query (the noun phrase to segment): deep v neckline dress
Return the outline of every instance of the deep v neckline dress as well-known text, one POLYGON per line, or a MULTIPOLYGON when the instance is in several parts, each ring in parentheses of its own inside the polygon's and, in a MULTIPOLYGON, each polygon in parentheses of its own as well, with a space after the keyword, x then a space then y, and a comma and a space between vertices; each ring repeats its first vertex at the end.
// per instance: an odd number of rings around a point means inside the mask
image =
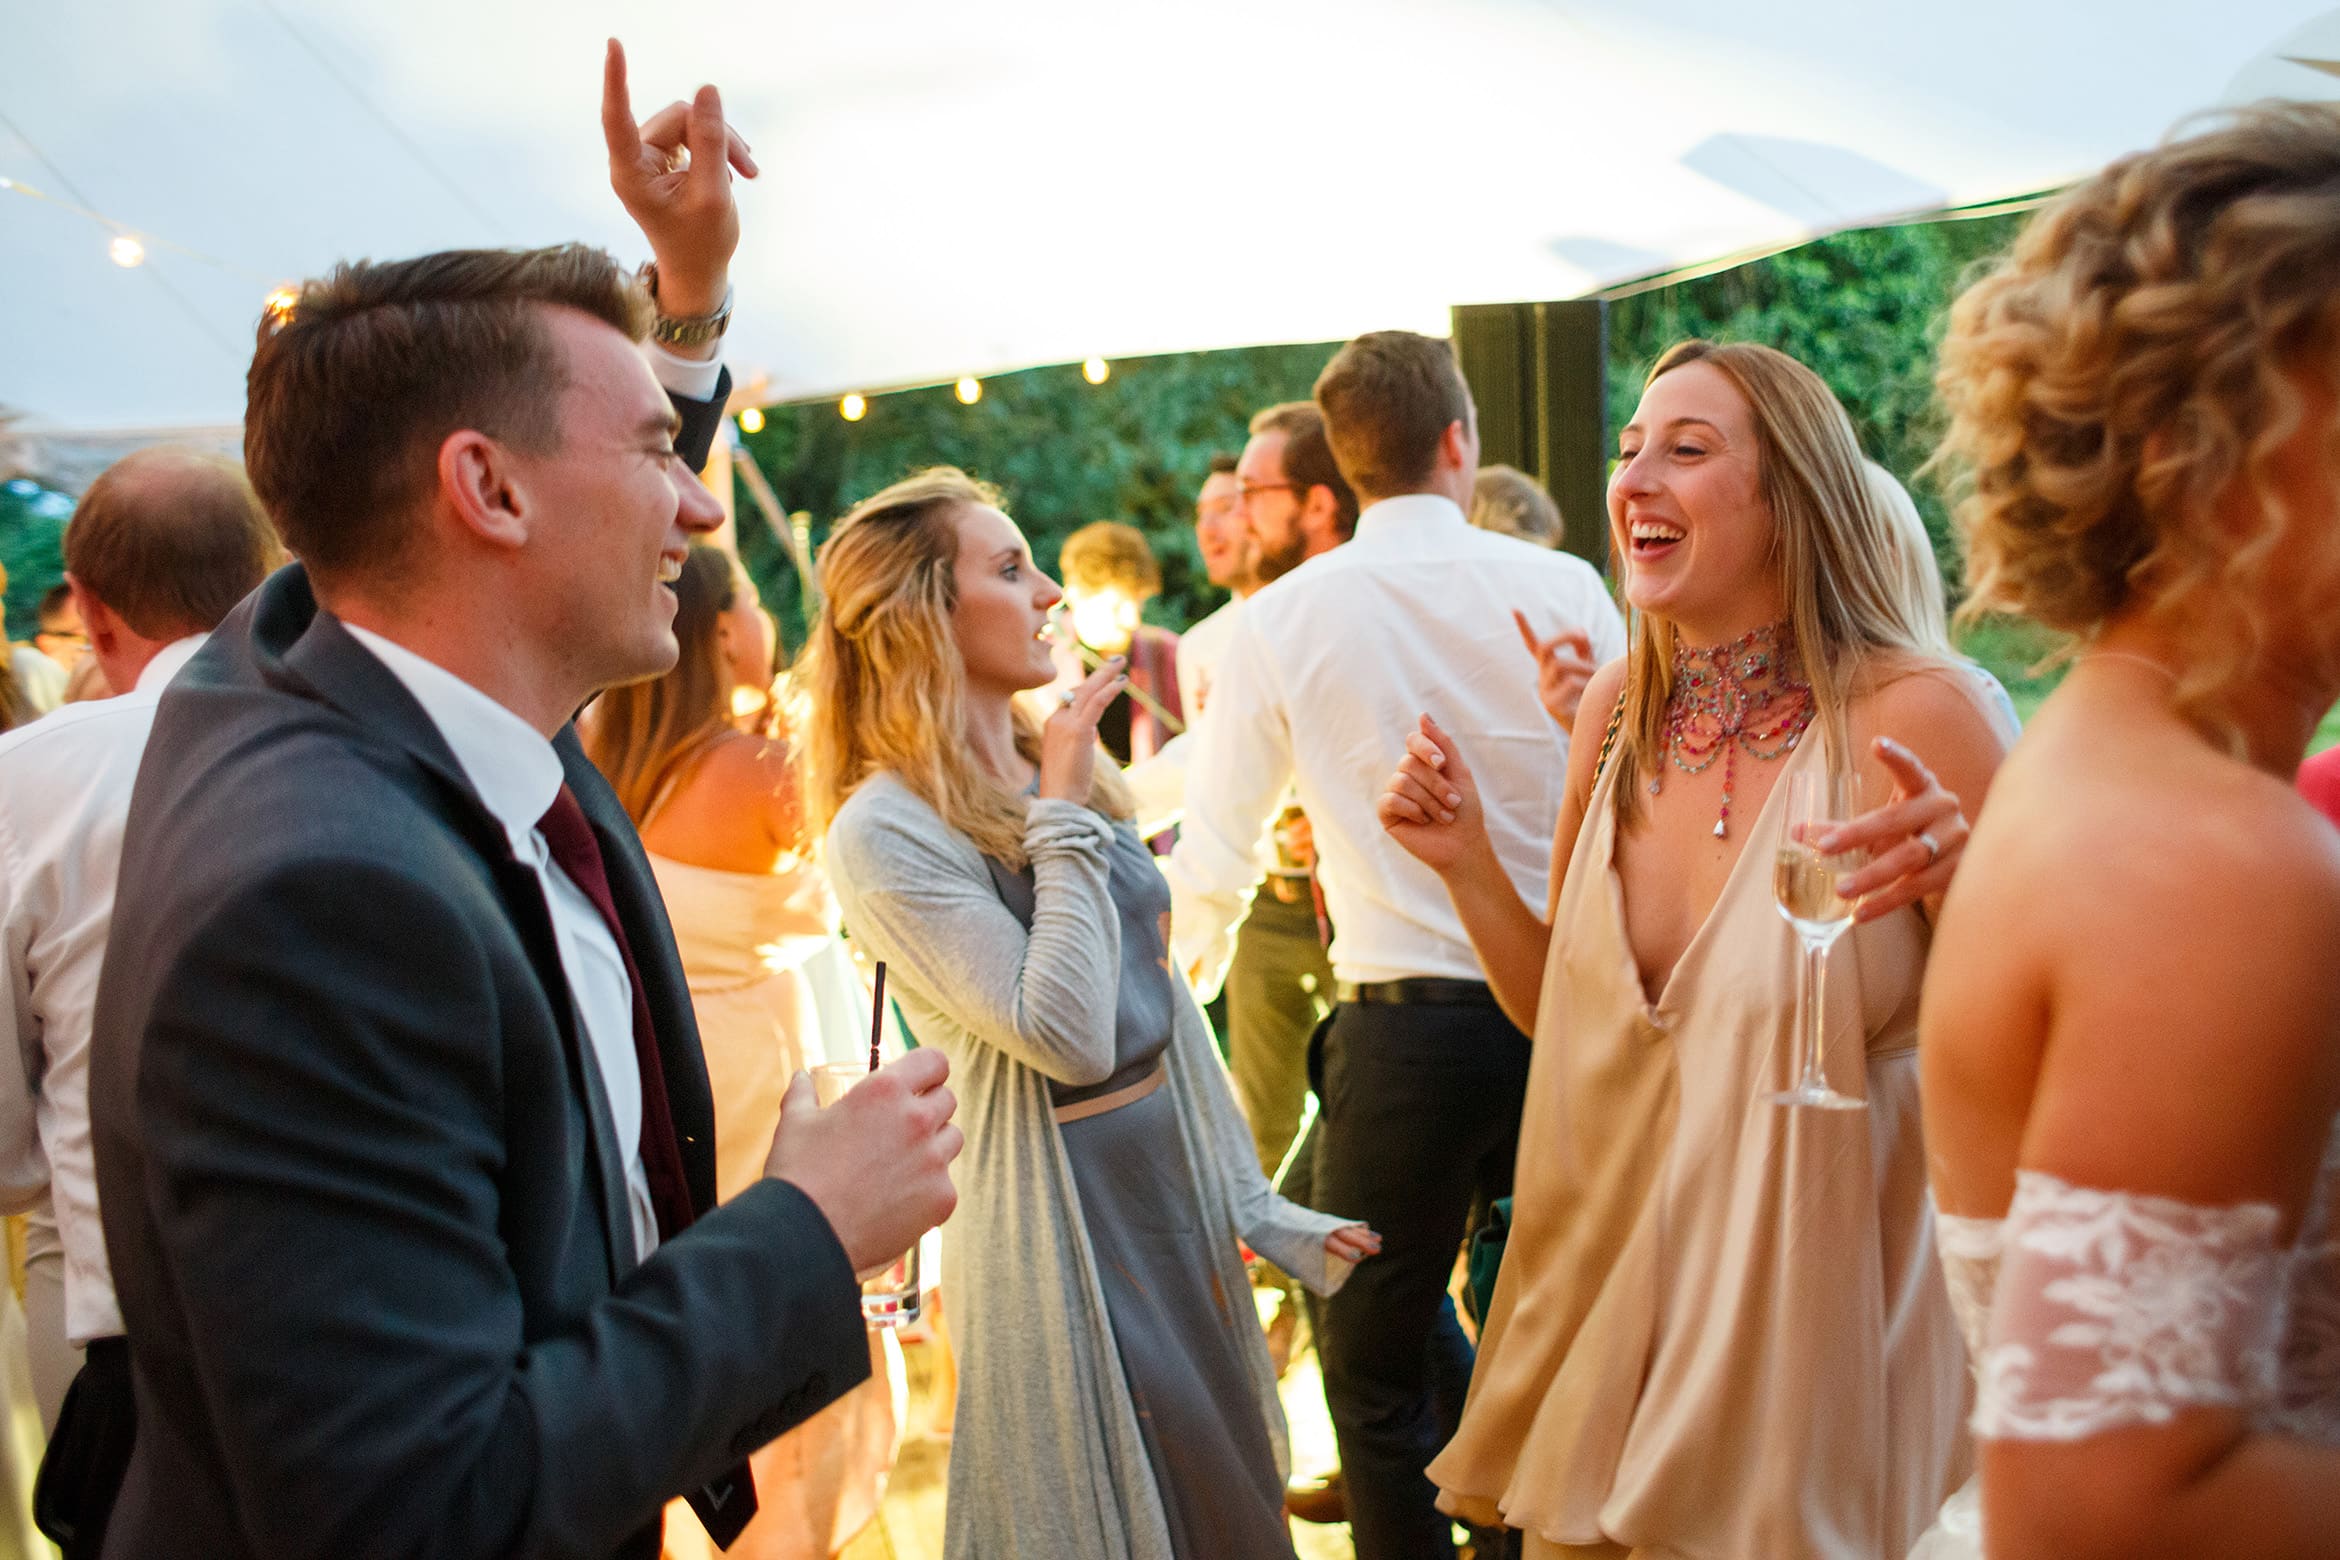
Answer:
POLYGON ((1608 770, 1597 784, 1557 902, 1520 1143, 1512 1230, 1460 1432, 1429 1470, 1451 1509, 1526 1530, 1526 1554, 1861 1560, 1903 1555, 1968 1468, 1964 1352, 1935 1256, 1919 1122, 1915 1014, 1930 932, 1913 909, 1849 931, 1830 965, 1824 1068, 1833 1086, 1868 1098, 1860 1113, 1782 1109, 1761 1098, 1795 1080, 1797 945, 1761 870, 1783 838, 1785 775, 1822 758, 1816 739, 1791 754, 1714 906, 1651 1003, 1626 931, 1608 770))

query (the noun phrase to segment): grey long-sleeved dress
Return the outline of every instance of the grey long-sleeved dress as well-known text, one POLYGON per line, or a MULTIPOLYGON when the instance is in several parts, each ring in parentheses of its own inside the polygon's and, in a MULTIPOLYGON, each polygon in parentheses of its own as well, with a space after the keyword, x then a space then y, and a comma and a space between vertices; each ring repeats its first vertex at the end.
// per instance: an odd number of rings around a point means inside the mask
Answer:
POLYGON ((1246 1298, 1237 1237, 1326 1291, 1347 1271, 1323 1250, 1324 1237, 1345 1222, 1277 1199, 1261 1177, 1203 1018, 1165 962, 1162 883, 1132 832, 1070 802, 1031 803, 1028 879, 998 871, 895 779, 880 775, 855 793, 828 832, 829 863, 851 933, 892 967, 891 986, 919 1040, 950 1055, 968 1145, 957 1171, 962 1200, 945 1253, 963 1374, 946 1515, 952 1560, 1012 1554, 1026 1560, 1105 1555, 1151 1560, 1288 1556, 1279 1510, 1284 1438, 1272 1373, 1246 1298), (1158 1054, 1167 1085, 1134 1105, 1059 1126, 1054 1107, 1142 1079, 1158 1054))

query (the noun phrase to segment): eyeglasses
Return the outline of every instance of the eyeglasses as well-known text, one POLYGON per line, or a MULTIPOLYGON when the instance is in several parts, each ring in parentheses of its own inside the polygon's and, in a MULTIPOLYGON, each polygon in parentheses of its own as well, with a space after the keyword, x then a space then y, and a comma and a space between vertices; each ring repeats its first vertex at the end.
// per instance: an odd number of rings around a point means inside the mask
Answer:
POLYGON ((1236 501, 1239 505, 1247 504, 1258 494, 1274 491, 1283 491, 1295 493, 1302 491, 1301 485, 1290 482, 1273 483, 1243 484, 1238 490, 1236 501))

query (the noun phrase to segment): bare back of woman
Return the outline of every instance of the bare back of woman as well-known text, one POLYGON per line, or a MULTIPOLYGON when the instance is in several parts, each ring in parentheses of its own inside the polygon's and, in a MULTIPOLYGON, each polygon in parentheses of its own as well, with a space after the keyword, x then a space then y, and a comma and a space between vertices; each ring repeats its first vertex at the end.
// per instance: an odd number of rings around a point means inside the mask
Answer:
POLYGON ((786 743, 741 732, 723 732, 677 767, 645 816, 641 831, 646 848, 657 855, 710 870, 769 874, 802 849, 800 804, 786 743))

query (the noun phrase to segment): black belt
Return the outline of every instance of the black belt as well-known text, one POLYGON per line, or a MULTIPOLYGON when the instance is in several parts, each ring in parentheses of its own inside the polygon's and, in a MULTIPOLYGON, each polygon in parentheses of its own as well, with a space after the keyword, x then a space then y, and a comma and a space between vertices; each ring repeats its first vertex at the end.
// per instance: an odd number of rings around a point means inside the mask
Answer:
POLYGON ((1486 982, 1449 978, 1418 977, 1358 984, 1339 982, 1335 999, 1341 1003, 1397 1005, 1465 1006, 1495 1008, 1499 1003, 1486 982))

